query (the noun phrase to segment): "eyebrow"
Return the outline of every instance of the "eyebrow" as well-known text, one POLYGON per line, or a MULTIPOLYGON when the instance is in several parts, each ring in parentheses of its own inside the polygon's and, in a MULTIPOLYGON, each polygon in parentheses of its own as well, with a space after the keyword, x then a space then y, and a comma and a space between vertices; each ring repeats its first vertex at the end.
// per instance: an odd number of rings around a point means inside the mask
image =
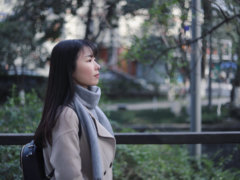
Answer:
POLYGON ((84 56, 86 57, 94 57, 94 55, 92 54, 88 55, 84 56))

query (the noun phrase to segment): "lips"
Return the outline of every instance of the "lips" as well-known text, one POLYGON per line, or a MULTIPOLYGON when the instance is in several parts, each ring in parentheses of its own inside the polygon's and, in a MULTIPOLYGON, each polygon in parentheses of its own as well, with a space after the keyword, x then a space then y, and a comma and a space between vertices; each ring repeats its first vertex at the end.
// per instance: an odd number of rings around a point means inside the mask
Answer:
POLYGON ((99 78, 99 74, 97 74, 93 76, 97 77, 95 78, 99 78))

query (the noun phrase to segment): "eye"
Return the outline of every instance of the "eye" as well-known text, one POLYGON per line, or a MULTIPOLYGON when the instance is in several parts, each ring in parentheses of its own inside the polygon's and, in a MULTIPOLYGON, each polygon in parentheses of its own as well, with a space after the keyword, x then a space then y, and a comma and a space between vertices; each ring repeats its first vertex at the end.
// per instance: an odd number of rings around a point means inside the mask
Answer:
POLYGON ((95 57, 91 57, 91 58, 87 60, 87 62, 91 62, 96 60, 95 57))

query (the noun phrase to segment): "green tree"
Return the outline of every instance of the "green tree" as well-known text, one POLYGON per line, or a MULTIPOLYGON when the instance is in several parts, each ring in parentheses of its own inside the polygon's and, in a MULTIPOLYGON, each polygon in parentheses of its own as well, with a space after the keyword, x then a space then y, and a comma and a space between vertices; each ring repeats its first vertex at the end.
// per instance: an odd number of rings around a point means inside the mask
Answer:
MULTIPOLYGON (((240 4, 234 0, 228 1, 223 1, 223 3, 212 1, 202 1, 203 13, 203 19, 202 32, 201 36, 194 39, 190 39, 186 35, 187 28, 191 26, 189 16, 191 8, 191 0, 182 0, 160 1, 157 0, 144 2, 146 1, 137 0, 127 4, 123 8, 125 12, 131 14, 132 16, 139 15, 139 9, 144 9, 148 12, 145 15, 146 19, 142 27, 142 34, 133 36, 133 41, 127 54, 127 59, 136 60, 149 66, 154 68, 156 63, 161 62, 165 65, 165 69, 168 77, 175 78, 178 73, 182 74, 188 80, 190 75, 189 62, 187 59, 187 51, 192 43, 201 39, 203 44, 202 49, 202 77, 205 78, 204 74, 207 61, 206 60, 207 44, 210 33, 215 39, 219 39, 223 37, 231 37, 227 34, 231 34, 233 41, 233 53, 237 54, 236 47, 240 46, 238 41, 239 37, 236 30, 239 29, 239 21, 240 17, 239 10, 240 4), (172 14, 172 9, 178 9, 180 12, 178 16, 181 25, 178 28, 175 34, 169 33, 176 24, 174 20, 177 17, 172 14)), ((236 78, 237 82, 240 78, 236 78)))
POLYGON ((97 41, 100 35, 107 29, 117 28, 118 24, 117 7, 118 0, 107 0, 102 2, 100 9, 98 2, 90 0, 71 0, 67 1, 63 0, 47 0, 49 1, 41 0, 36 1, 28 0, 20 0, 16 2, 13 12, 0 23, 0 65, 1 69, 10 70, 14 70, 15 74, 21 74, 18 80, 18 85, 19 89, 24 89, 24 72, 27 67, 33 70, 38 67, 44 66, 48 60, 49 51, 43 44, 47 41, 54 42, 58 41, 62 34, 66 20, 66 15, 70 14, 78 17, 77 11, 81 8, 86 9, 81 12, 86 12, 83 17, 78 18, 85 24, 85 27, 78 27, 81 31, 85 29, 85 36, 80 38, 85 38, 93 41, 97 41), (16 59, 20 59, 20 65, 15 63, 16 59))
POLYGON ((85 16, 80 19, 85 23, 85 29, 86 29, 84 38, 96 41, 99 36, 103 31, 103 30, 108 28, 117 27, 118 17, 116 13, 117 4, 120 0, 105 0, 101 10, 99 10, 97 2, 90 0, 71 0, 67 1, 63 0, 47 0, 49 1, 41 0, 37 1, 25 0, 16 1, 16 3, 12 15, 9 15, 4 21, 0 22, 0 35, 1 39, 0 46, 0 52, 1 65, 6 64, 15 67, 14 60, 18 57, 23 58, 22 66, 26 66, 28 58, 31 63, 41 62, 45 63, 46 59, 41 57, 42 53, 45 52, 41 45, 46 41, 57 41, 60 36, 61 36, 64 25, 66 22, 65 18, 66 14, 77 15, 77 10, 85 5, 87 5, 86 9, 88 9, 85 16), (103 13, 98 16, 94 15, 93 12, 97 13, 99 12, 103 13), (32 59, 34 55, 36 59, 32 59))
POLYGON ((39 65, 43 64, 46 60, 46 55, 45 58, 42 58, 43 53, 46 54, 46 52, 46 50, 42 49, 40 45, 46 40, 50 40, 54 41, 60 36, 61 32, 64 22, 64 16, 69 9, 72 14, 75 14, 77 9, 82 5, 82 1, 78 0, 76 4, 72 3, 76 1, 53 0, 47 1, 41 0, 37 1, 25 0, 19 0, 21 1, 16 1, 16 3, 12 14, 7 17, 4 21, 0 22, 0 35, 1 39, 0 46, 0 54, 1 64, 8 64, 9 67, 13 66, 16 72, 16 67, 13 61, 18 57, 22 59, 22 67, 24 67, 30 62, 39 65))
POLYGON ((133 4, 128 8, 125 6, 126 12, 130 13, 133 15, 137 14, 138 10, 143 7, 148 11, 145 15, 146 19, 142 27, 142 35, 133 37, 133 45, 131 46, 127 55, 128 59, 137 60, 152 68, 155 64, 160 62, 165 65, 165 69, 168 77, 175 77, 177 69, 181 69, 182 72, 185 72, 185 76, 189 76, 188 67, 188 61, 186 61, 186 51, 184 50, 186 47, 180 45, 185 44, 188 40, 185 34, 185 28, 188 24, 187 23, 187 19, 189 11, 189 7, 185 1, 178 1, 174 0, 168 1, 159 1, 155 0, 148 3, 138 1, 140 5, 136 5, 136 9, 134 11, 133 4), (179 32, 176 36, 168 30, 174 28, 176 24, 174 20, 177 17, 172 14, 173 9, 177 9, 181 11, 178 18, 181 20, 181 24, 177 31, 179 32))

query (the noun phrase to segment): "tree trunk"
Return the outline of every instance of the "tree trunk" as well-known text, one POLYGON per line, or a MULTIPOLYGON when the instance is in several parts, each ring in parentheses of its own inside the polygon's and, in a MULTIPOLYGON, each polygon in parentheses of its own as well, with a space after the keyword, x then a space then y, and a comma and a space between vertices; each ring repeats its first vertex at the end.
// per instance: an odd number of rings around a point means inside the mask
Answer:
POLYGON ((93 36, 93 25, 92 16, 93 4, 94 6, 93 0, 91 0, 89 6, 89 8, 87 16, 87 21, 86 25, 85 38, 86 39, 92 40, 93 36))
MULTIPOLYGON (((212 11, 211 5, 211 1, 207 0, 203 0, 202 3, 202 5, 204 13, 204 22, 202 26, 202 35, 207 33, 206 32, 212 27, 208 26, 211 24, 211 12, 212 14, 211 9, 212 11)), ((201 72, 202 78, 205 78, 205 70, 206 64, 207 58, 206 60, 207 54, 206 55, 207 49, 207 41, 206 37, 202 39, 202 55, 201 68, 201 72)))
MULTIPOLYGON (((240 51, 238 50, 239 46, 235 47, 237 48, 236 50, 237 56, 238 58, 236 64, 237 62, 237 69, 234 80, 233 80, 232 84, 231 99, 231 106, 232 104, 234 109, 236 106, 235 100, 239 98, 240 96, 240 94, 236 93, 239 91, 237 90, 240 86, 240 59, 239 61, 240 55, 240 51)), ((236 31, 238 35, 237 45, 238 43, 240 46, 240 31, 236 25, 237 31, 236 31)))

